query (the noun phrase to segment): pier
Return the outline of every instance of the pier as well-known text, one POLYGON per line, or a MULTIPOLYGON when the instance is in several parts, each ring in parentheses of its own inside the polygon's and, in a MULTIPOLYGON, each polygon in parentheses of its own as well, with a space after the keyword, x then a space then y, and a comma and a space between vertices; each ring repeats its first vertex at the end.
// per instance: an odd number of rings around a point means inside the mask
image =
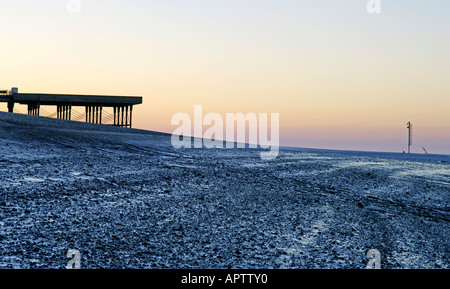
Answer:
POLYGON ((142 97, 138 96, 119 96, 97 95, 84 95, 62 94, 26 93, 19 93, 18 88, 13 88, 10 90, 0 90, 0 102, 5 102, 8 106, 8 112, 13 113, 15 104, 27 105, 28 109, 28 115, 40 116, 40 106, 56 106, 57 111, 56 115, 57 119, 72 120, 72 107, 85 107, 85 122, 90 123, 103 124, 103 108, 113 108, 113 121, 112 125, 124 127, 132 127, 132 123, 133 107, 143 103, 142 97))

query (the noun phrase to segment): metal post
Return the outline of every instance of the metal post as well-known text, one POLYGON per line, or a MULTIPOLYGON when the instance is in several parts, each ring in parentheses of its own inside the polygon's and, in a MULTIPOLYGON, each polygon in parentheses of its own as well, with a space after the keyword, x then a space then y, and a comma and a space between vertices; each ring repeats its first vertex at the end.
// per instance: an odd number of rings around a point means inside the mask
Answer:
POLYGON ((412 126, 411 122, 409 122, 407 123, 408 133, 408 154, 410 154, 410 148, 412 144, 412 126))

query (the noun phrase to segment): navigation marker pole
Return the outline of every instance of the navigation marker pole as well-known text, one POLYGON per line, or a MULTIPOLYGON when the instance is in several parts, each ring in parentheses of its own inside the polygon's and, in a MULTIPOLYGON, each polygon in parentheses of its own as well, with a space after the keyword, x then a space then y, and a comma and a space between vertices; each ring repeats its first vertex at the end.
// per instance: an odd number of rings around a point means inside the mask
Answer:
POLYGON ((408 154, 410 154, 410 148, 412 144, 412 126, 411 122, 409 122, 407 123, 408 135, 408 154))

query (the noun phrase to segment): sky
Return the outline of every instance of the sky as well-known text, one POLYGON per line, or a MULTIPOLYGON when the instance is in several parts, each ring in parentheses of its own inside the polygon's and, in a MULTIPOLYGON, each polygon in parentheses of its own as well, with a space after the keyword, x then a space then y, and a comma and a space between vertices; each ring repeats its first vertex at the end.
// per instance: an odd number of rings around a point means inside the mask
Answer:
MULTIPOLYGON (((3 43, 0 47, 0 89, 19 87, 19 92, 63 93, 143 96, 144 103, 134 109, 133 127, 171 133, 177 128, 171 125, 172 115, 182 112, 193 115, 194 105, 203 105, 203 113, 280 113, 280 145, 310 148, 401 152, 407 150, 407 121, 414 124, 414 141, 411 152, 423 153, 422 146, 430 153, 450 154, 450 0, 380 0, 381 13, 368 13, 366 0, 213 0, 79 0, 0 0, 1 21, 0 34, 3 43)), ((0 110, 6 111, 6 104, 0 104, 0 110)))

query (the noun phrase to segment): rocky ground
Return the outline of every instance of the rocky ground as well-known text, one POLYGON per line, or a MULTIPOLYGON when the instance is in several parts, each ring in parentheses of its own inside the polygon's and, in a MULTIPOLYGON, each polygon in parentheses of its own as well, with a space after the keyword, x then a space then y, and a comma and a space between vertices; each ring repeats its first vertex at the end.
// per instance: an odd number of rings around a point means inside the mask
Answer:
POLYGON ((0 268, 64 268, 70 259, 65 255, 70 248, 81 251, 81 268, 197 268, 204 269, 227 268, 239 269, 296 268, 365 268, 369 260, 366 256, 368 250, 375 249, 381 252, 381 268, 449 268, 449 224, 450 156, 441 156, 329 151, 283 148, 278 158, 270 161, 260 159, 258 151, 253 149, 177 150, 170 145, 170 136, 151 132, 20 115, 0 113, 0 268))

